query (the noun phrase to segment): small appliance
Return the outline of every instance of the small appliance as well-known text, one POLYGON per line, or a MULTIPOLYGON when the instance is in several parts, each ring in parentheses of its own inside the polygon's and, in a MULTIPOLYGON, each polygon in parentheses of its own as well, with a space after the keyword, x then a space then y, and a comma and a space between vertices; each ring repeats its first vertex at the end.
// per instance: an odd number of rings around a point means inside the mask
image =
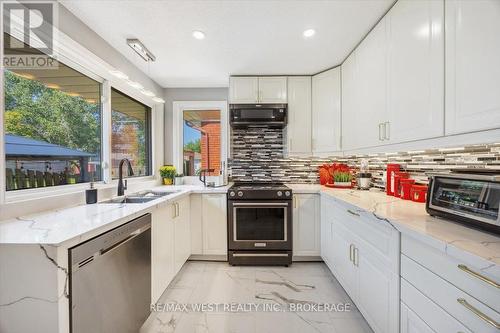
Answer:
POLYGON ((230 123, 232 127, 246 127, 250 125, 265 125, 275 127, 285 127, 287 123, 287 104, 230 104, 230 123))
POLYGON ((427 212, 431 215, 448 219, 452 221, 491 232, 496 234, 500 234, 500 216, 499 212, 500 200, 500 170, 479 172, 476 170, 473 172, 462 172, 440 173, 430 174, 430 179, 427 196, 426 207, 427 212))
POLYGON ((364 190, 368 190, 371 186, 372 180, 372 174, 368 171, 369 163, 367 159, 362 159, 360 163, 360 171, 357 175, 357 185, 358 189, 364 190))

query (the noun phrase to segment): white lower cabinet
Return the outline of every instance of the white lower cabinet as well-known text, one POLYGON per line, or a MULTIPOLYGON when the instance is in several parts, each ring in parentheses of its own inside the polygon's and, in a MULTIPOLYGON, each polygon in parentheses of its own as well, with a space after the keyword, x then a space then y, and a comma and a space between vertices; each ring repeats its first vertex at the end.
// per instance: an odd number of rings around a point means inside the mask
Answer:
POLYGON ((471 262, 456 259, 410 237, 403 235, 402 240, 401 271, 401 300, 436 332, 479 332, 490 333, 497 332, 500 327, 500 292, 498 288, 498 276, 482 270, 471 262), (451 318, 446 321, 442 318, 451 318))
POLYGON ((329 222, 333 238, 322 236, 321 240, 327 244, 321 244, 322 256, 326 254, 326 261, 330 262, 329 267, 356 305, 374 331, 384 333, 399 332, 399 310, 400 306, 399 287, 399 268, 398 264, 400 253, 399 241, 400 233, 389 224, 382 222, 366 212, 358 210, 354 207, 336 200, 324 198, 321 203, 330 201, 326 215, 321 216, 321 225, 328 229, 329 222))
POLYGON ((187 197, 175 202, 162 205, 152 212, 152 218, 151 233, 152 237, 151 250, 152 280, 152 303, 157 302, 159 298, 182 266, 187 260, 191 252, 190 229, 190 199, 187 197))
POLYGON ((152 303, 156 303, 161 295, 173 278, 175 274, 174 263, 174 228, 173 219, 175 215, 175 205, 171 204, 164 204, 152 212, 151 237, 151 255, 152 277, 152 303))
POLYGON ((400 333, 435 333, 427 324, 410 309, 403 303, 401 303, 401 328, 400 333))
POLYGON ((178 273, 181 268, 190 256, 191 252, 190 216, 190 197, 186 197, 173 204, 176 209, 176 214, 173 219, 174 229, 174 256, 175 260, 174 265, 174 270, 175 274, 178 273))
POLYGON ((226 194, 202 194, 202 247, 204 255, 227 255, 227 203, 226 194))
POLYGON ((293 256, 320 256, 320 199, 318 194, 295 194, 293 198, 293 256))
POLYGON ((330 270, 333 270, 333 232, 332 208, 331 201, 328 197, 321 195, 320 198, 320 208, 321 212, 320 219, 320 251, 321 257, 330 270))

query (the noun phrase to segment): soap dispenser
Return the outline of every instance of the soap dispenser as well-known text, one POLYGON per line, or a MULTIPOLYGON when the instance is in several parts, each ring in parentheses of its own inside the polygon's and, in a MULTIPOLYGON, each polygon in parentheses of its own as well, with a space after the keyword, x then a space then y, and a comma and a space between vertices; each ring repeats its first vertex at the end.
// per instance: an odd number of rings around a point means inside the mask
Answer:
POLYGON ((95 188, 94 187, 94 182, 91 182, 90 185, 90 189, 87 189, 85 194, 86 196, 86 203, 89 204, 93 204, 97 203, 98 197, 97 189, 95 188))

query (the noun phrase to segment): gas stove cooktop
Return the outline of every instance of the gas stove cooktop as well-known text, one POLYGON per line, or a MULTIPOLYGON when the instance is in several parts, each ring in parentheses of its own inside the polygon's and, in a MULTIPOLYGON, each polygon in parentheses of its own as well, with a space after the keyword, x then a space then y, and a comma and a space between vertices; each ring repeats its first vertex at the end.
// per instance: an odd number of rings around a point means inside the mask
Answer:
POLYGON ((228 194, 228 198, 232 200, 257 199, 255 200, 264 199, 276 199, 287 200, 292 198, 292 190, 288 187, 282 183, 236 183, 229 189, 228 194))

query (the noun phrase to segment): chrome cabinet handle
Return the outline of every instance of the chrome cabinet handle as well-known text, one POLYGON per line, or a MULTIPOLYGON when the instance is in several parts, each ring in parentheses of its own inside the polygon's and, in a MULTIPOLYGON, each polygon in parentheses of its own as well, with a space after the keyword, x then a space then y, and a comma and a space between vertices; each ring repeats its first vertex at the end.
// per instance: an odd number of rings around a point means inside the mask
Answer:
POLYGON ((497 329, 500 329, 500 324, 473 306, 464 299, 462 298, 458 298, 457 301, 459 303, 477 316, 484 321, 491 325, 497 329))
POLYGON ((382 129, 381 129, 383 124, 381 123, 378 124, 379 130, 379 141, 383 141, 382 134, 382 129))
POLYGON ((465 265, 461 264, 460 263, 457 267, 463 271, 479 279, 484 282, 489 284, 497 288, 500 288, 500 284, 470 269, 465 265))
POLYGON ((358 248, 354 247, 353 254, 353 262, 355 266, 359 267, 359 252, 358 248))
POLYGON ((177 211, 176 207, 176 203, 173 203, 172 206, 173 211, 172 212, 172 218, 176 218, 177 211))
POLYGON ((296 196, 294 196, 293 199, 293 207, 296 208, 297 208, 297 200, 298 200, 296 196))
POLYGON ((388 121, 386 122, 385 122, 384 126, 385 134, 385 138, 386 140, 390 140, 390 122, 388 121))
POLYGON ((351 244, 349 246, 349 259, 352 263, 353 261, 354 253, 353 255, 354 250, 354 246, 355 245, 351 244))
POLYGON ((347 209, 347 212, 351 214, 352 215, 359 217, 361 215, 349 209, 347 209))
POLYGON ((180 212, 179 203, 176 203, 176 213, 177 211, 176 216, 179 217, 180 216, 180 212))

